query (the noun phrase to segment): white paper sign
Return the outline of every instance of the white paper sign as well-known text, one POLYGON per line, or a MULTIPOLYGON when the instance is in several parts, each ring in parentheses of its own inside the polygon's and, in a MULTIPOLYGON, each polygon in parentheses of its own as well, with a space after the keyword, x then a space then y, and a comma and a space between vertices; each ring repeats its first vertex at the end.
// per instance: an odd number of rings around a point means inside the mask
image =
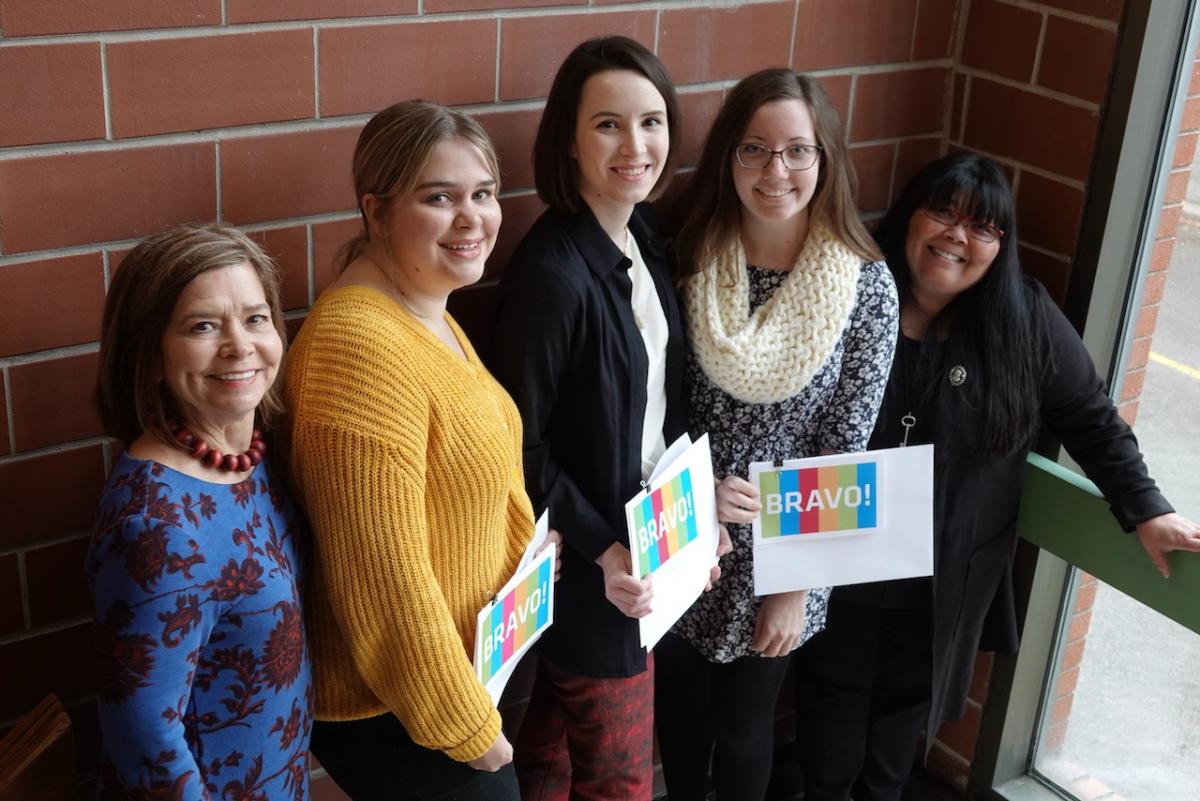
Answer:
POLYGON ((544 512, 537 522, 534 536, 513 576, 496 595, 495 599, 484 606, 478 614, 473 665, 477 676, 489 693, 494 704, 498 704, 504 689, 521 658, 554 622, 554 574, 556 546, 552 543, 540 554, 535 557, 534 552, 548 537, 548 516, 544 512))
POLYGON ((669 448, 654 470, 647 488, 626 503, 626 511, 633 575, 637 578, 652 576, 653 588, 652 612, 639 620, 641 644, 649 650, 686 611, 705 588, 712 567, 717 561, 716 553, 719 537, 710 449, 707 434, 692 444, 685 434, 669 448))
POLYGON ((805 589, 931 575, 933 570, 933 445, 925 445, 789 460, 778 466, 768 462, 751 463, 749 481, 759 488, 762 510, 753 523, 754 579, 756 596, 805 589))

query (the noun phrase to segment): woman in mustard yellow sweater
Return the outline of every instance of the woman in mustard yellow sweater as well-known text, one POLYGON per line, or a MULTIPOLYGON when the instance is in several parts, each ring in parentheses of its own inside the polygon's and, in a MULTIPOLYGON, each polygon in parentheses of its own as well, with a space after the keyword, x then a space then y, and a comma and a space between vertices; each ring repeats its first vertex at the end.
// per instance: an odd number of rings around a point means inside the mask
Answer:
POLYGON ((449 292, 480 279, 500 224, 497 159, 488 137, 472 119, 436 104, 413 100, 384 109, 366 124, 354 155, 354 179, 365 231, 342 250, 340 278, 315 303, 290 353, 285 379, 293 488, 313 527, 316 559, 307 599, 316 693, 312 751, 343 790, 358 799, 518 799, 509 744, 501 730, 501 717, 471 667, 476 613, 510 576, 533 532, 532 510, 523 487, 520 418, 511 400, 482 365, 465 336, 445 308, 449 292))

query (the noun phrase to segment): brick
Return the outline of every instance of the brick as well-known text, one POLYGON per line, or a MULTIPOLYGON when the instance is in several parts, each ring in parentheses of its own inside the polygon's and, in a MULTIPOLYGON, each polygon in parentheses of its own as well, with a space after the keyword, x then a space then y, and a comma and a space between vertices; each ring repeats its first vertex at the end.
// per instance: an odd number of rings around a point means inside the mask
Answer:
POLYGON ((1149 269, 1150 273, 1166 270, 1170 266, 1173 254, 1175 239, 1165 239, 1155 242, 1152 250, 1151 259, 1151 263, 1149 269))
POLYGON ((1200 61, 1198 61, 1193 64, 1189 85, 1188 94, 1192 96, 1200 94, 1200 61))
POLYGON ((528 8, 552 6, 583 6, 588 4, 588 0, 425 0, 423 11, 427 14, 450 12, 490 10, 504 10, 520 8, 528 8))
POLYGON ((1090 609, 1082 612, 1076 613, 1073 616, 1068 630, 1067 641, 1070 642, 1085 638, 1089 630, 1093 611, 1090 609))
POLYGON ((893 184, 892 197, 898 196, 905 186, 916 174, 920 169, 940 156, 941 146, 941 138, 906 139, 899 143, 893 184))
POLYGON ((1022 239, 1057 253, 1072 254, 1076 247, 1084 200, 1083 190, 1026 171, 1022 173, 1017 198, 1017 206, 1020 235, 1022 239))
POLYGON ((450 105, 489 102, 495 98, 496 20, 485 19, 323 29, 320 34, 320 64, 321 116, 328 117, 361 113, 373 113, 406 98, 422 97, 450 105))
POLYGON ((1123 403, 1118 406, 1118 411, 1120 416, 1130 427, 1134 427, 1136 423, 1139 402, 1135 401, 1131 403, 1123 403))
POLYGON ((947 79, 950 71, 940 68, 933 68, 860 75, 857 80, 850 137, 851 142, 908 136, 942 131, 947 79))
MULTIPOLYGON (((1191 133, 1189 134, 1182 134, 1178 137, 1172 165, 1173 168, 1187 168, 1191 166, 1196 153, 1197 141, 1200 137, 1199 133, 1191 133)), ((1188 102, 1200 102, 1200 97, 1188 102)))
POLYGON ((963 143, 968 147, 1026 162, 1067 177, 1083 181, 1088 177, 1098 124, 1098 112, 1069 105, 1056 100, 976 77, 972 81, 963 143))
POLYGON ((856 201, 861 212, 885 211, 889 205, 892 176, 896 155, 896 144, 890 144, 870 145, 851 149, 850 153, 857 176, 856 201))
POLYGON ((1049 14, 1037 79, 1037 83, 1051 89, 1100 104, 1105 98, 1112 69, 1116 38, 1116 32, 1049 14))
POLYGON ((987 699, 994 660, 992 653, 981 652, 976 655, 971 681, 968 690, 968 697, 980 704, 984 704, 987 699))
POLYGON ((7 411, 8 403, 7 392, 4 385, 3 375, 0 373, 0 456, 11 453, 7 411))
POLYGON ((793 3, 769 3, 721 8, 681 9, 662 12, 658 42, 658 53, 677 83, 738 79, 755 71, 788 63, 794 7, 793 3), (729 46, 733 42, 753 43, 752 46, 729 46))
POLYGON ((1074 668, 1069 670, 1063 671, 1059 675, 1055 690, 1055 697, 1061 697, 1071 695, 1075 692, 1077 686, 1080 668, 1074 668))
POLYGON ((967 87, 971 77, 961 73, 956 72, 954 80, 952 116, 949 125, 949 139, 953 141, 962 140, 964 125, 964 110, 967 87))
POLYGON ((228 21, 232 24, 292 20, 311 20, 416 14, 418 9, 418 0, 227 0, 228 21))
POLYGON ((680 165, 694 166, 699 160, 706 136, 721 107, 724 94, 718 90, 700 92, 689 92, 680 95, 682 134, 680 145, 680 165))
POLYGON ((1091 609, 1094 605, 1098 584, 1094 581, 1085 584, 1081 582, 1076 595, 1076 599, 1074 611, 1079 612, 1091 609))
MULTIPOLYGON (((318 296, 336 278, 335 260, 342 246, 362 231, 362 224, 358 215, 347 219, 312 224, 313 231, 314 297, 318 296)), ((501 235, 504 229, 502 224, 501 235)))
POLYGON ((1175 236, 1178 231, 1182 215, 1182 205, 1172 205, 1162 209, 1158 226, 1155 236, 1156 240, 1171 238, 1175 236))
POLYGON ((6 303, 4 313, 0 315, 0 357, 89 342, 99 338, 105 292, 102 256, 97 252, 66 257, 0 266, 0 297, 17 301, 6 303))
POLYGON ((26 458, 21 458, 0 462, 0 507, 6 510, 5 522, 0 529, 0 550, 31 544, 43 539, 86 530, 91 527, 96 506, 105 476, 102 448, 98 444, 26 458))
POLYGON ((308 306, 308 246, 307 227, 303 225, 269 229, 248 233, 279 266, 282 273, 282 283, 281 292, 284 310, 290 310, 308 306))
POLYGON ((1172 171, 1169 175, 1166 192, 1164 198, 1164 204, 1178 203, 1185 199, 1190 177, 1190 169, 1172 171))
POLYGON ((1063 656, 1061 666, 1061 670, 1067 670, 1078 666, 1082 661, 1084 654, 1086 644, 1086 640, 1079 640, 1067 644, 1063 652, 1063 656))
POLYGON ((916 61, 943 58, 950 55, 957 26, 958 15, 962 6, 958 0, 921 0, 919 5, 913 44, 912 59, 916 61))
POLYGON ((18 559, 16 554, 0 555, 0 637, 25 629, 20 585, 18 559))
POLYGON ((563 60, 577 44, 591 37, 614 34, 629 36, 650 48, 654 46, 656 13, 643 11, 506 18, 502 21, 500 100, 509 100, 542 97, 547 95, 555 73, 563 60))
POLYGON ((113 134, 118 138, 307 118, 315 115, 312 33, 308 29, 109 44, 107 51, 113 134))
POLYGON ((503 216, 503 222, 493 251, 489 258, 486 273, 489 278, 501 275, 507 266, 513 251, 528 230, 545 209, 545 205, 536 194, 505 197, 501 201, 503 216))
MULTIPOLYGON (((1200 129, 1200 97, 1189 99, 1185 105, 1181 121, 1180 130, 1186 132, 1200 129)), ((1177 164, 1173 166, 1183 166, 1177 164)))
POLYGON ((4 228, 3 252, 12 253, 141 237, 181 222, 213 220, 216 212, 215 151, 211 143, 187 144, 45 156, 0 162, 0 224, 4 228))
POLYGON ((1046 6, 1090 16, 1097 19, 1115 22, 1119 20, 1123 6, 1124 0, 1039 0, 1040 4, 1046 6))
POLYGON ((792 63, 795 69, 803 71, 907 61, 910 56, 918 4, 915 0, 808 0, 800 3, 796 21, 794 50, 792 63), (863 24, 863 20, 870 20, 870 24, 863 24))
POLYGON ((1043 742, 1044 754, 1055 754, 1062 750, 1067 731, 1067 721, 1059 721, 1049 726, 1043 742))
POLYGON ((1071 781, 1066 789, 1071 795, 1081 801, 1099 801, 1103 798, 1111 801, 1112 788, 1095 777, 1088 776, 1071 781))
POLYGON ((492 112, 478 115, 477 120, 484 126, 492 140, 497 152, 501 169, 502 188, 504 192, 533 187, 534 180, 531 156, 541 115, 541 109, 492 112))
POLYGON ((827 75, 819 77, 819 82, 826 92, 831 102, 837 110, 844 130, 848 130, 850 119, 851 96, 854 77, 850 75, 827 75))
POLYGON ((938 739, 943 745, 969 761, 973 760, 978 737, 981 717, 981 707, 977 704, 968 702, 962 719, 947 721, 939 730, 938 739))
POLYGON ((97 43, 70 44, 3 48, 0 53, 0 107, 6 111, 0 116, 0 147, 103 138, 105 133, 100 47, 97 43))
POLYGON ((1049 255, 1024 247, 1019 247, 1019 256, 1022 267, 1024 273, 1040 281, 1054 300, 1061 305, 1065 297, 1071 266, 1068 259, 1049 255))
POLYGON ((1127 369, 1135 369, 1144 368, 1148 365, 1152 342, 1149 338, 1135 340, 1132 344, 1128 361, 1126 365, 1127 369))
POLYGON ((1132 370, 1127 372, 1122 387, 1121 402, 1128 402, 1138 398, 1141 396, 1144 386, 1146 371, 1144 370, 1132 370))
POLYGON ((22 451, 60 444, 101 434, 101 423, 92 399, 99 363, 98 352, 81 355, 15 365, 10 368, 10 380, 16 449, 22 451))
POLYGON ((221 141, 221 176, 223 191, 222 217, 236 224, 263 222, 352 209, 356 206, 350 172, 353 152, 361 125, 234 139, 221 141))
POLYGON ((962 61, 969 66, 1020 81, 1029 81, 1032 76, 1042 24, 1042 14, 991 0, 975 0, 971 4, 962 51, 962 61))
POLYGON ((173 0, 167 3, 160 0, 90 0, 84 4, 76 0, 5 0, 0 6, 0 29, 6 37, 122 30, 218 25, 221 21, 221 0, 173 0))
POLYGON ((85 614, 91 610, 91 597, 84 571, 84 564, 91 537, 88 536, 25 552, 25 566, 32 626, 37 627, 85 614))
POLYGON ((86 695, 94 689, 90 624, 84 624, 0 646, 0 664, 21 667, 16 670, 6 670, 5 682, 0 682, 0 719, 17 717, 26 713, 46 694, 54 691, 65 704, 86 695))
POLYGON ((1163 299, 1167 277, 1167 272, 1164 271, 1151 274, 1147 277, 1144 293, 1142 299, 1142 304, 1147 306, 1160 303, 1163 299))

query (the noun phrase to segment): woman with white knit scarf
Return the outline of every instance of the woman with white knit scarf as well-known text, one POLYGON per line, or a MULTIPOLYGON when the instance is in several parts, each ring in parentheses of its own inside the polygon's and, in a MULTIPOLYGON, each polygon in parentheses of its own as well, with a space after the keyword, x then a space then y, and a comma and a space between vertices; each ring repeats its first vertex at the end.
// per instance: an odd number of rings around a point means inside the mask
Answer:
POLYGON ((859 217, 853 199, 853 172, 837 112, 816 80, 783 68, 751 74, 732 89, 710 131, 688 198, 692 208, 679 238, 682 298, 692 353, 686 374, 691 434, 709 433, 718 485, 718 515, 728 526, 735 548, 723 561, 723 578, 713 591, 701 597, 657 648, 656 721, 667 788, 672 801, 705 799, 710 760, 718 799, 762 799, 770 776, 775 700, 787 672, 791 652, 824 626, 828 589, 754 597, 750 522, 759 509, 758 491, 745 479, 749 462, 864 450, 872 430, 893 357, 898 308, 894 281, 859 217))

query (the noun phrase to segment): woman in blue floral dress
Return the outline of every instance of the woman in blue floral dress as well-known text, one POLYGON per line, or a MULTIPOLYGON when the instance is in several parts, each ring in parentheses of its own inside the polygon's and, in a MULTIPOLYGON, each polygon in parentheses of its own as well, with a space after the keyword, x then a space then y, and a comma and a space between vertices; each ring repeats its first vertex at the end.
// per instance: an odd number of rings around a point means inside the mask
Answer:
POLYGON ((115 275, 105 307, 97 397, 107 434, 129 444, 114 466, 102 496, 86 567, 93 594, 105 797, 140 799, 236 799, 240 801, 302 801, 308 797, 308 752, 313 702, 300 595, 302 520, 271 477, 255 415, 265 424, 280 408, 272 387, 282 356, 284 336, 276 266, 253 242, 231 227, 189 225, 148 238, 127 255, 115 275))

